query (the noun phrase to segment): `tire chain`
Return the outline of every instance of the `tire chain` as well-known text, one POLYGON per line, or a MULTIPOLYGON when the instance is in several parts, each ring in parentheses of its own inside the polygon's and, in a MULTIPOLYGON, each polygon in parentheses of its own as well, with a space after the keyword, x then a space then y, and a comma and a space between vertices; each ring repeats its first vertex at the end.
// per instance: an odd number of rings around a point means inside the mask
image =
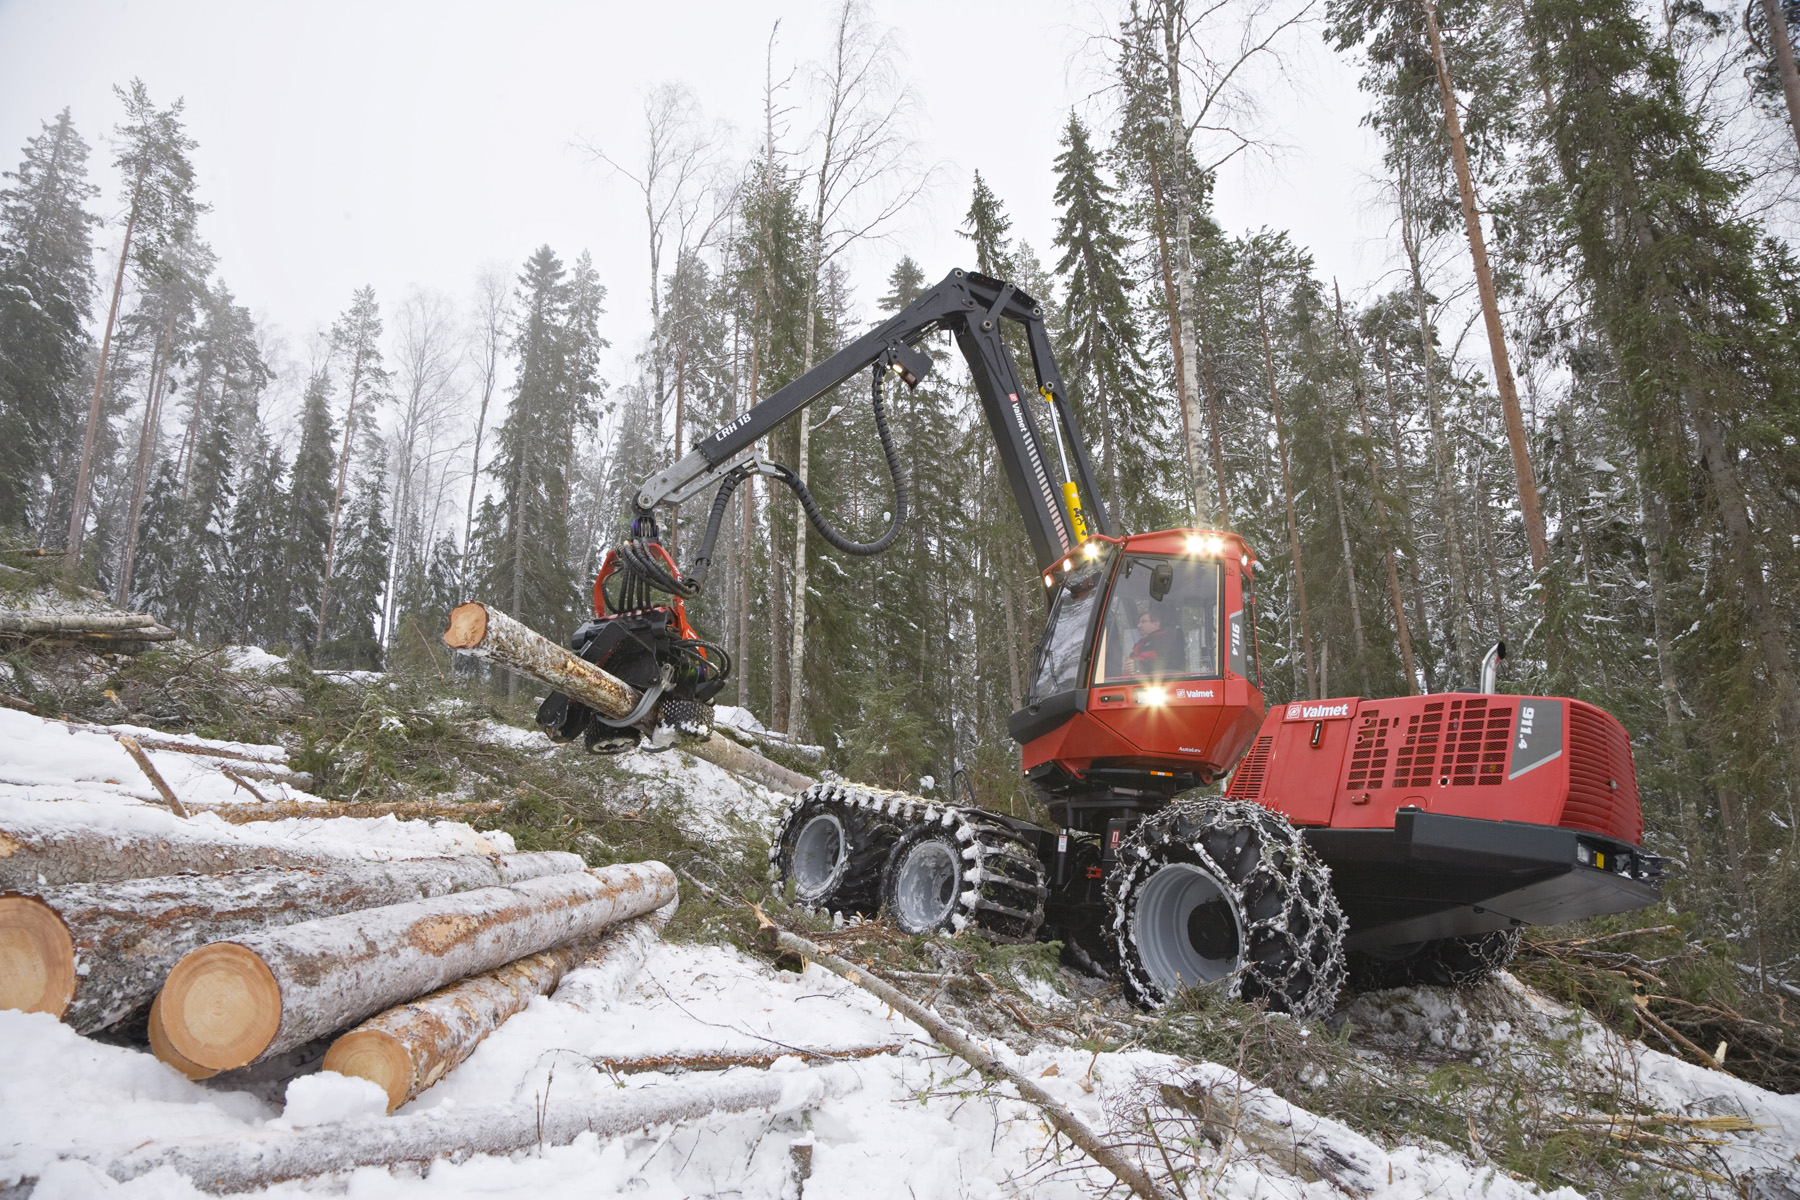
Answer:
POLYGON ((1246 956, 1272 944, 1285 945, 1288 952, 1246 962, 1227 983, 1230 997, 1264 1001, 1304 1019, 1330 1012, 1347 973, 1342 939, 1347 924, 1330 885, 1330 871, 1288 822, 1252 801, 1175 800, 1129 833, 1119 851, 1120 866, 1112 873, 1106 890, 1113 906, 1109 931, 1120 950, 1119 970, 1132 994, 1143 999, 1160 996, 1124 926, 1130 896, 1160 862, 1157 848, 1178 843, 1221 883, 1230 888, 1243 925, 1241 947, 1246 956))
MULTIPOLYGON (((911 794, 858 784, 830 782, 816 784, 793 796, 769 849, 769 880, 778 885, 782 880, 778 859, 791 822, 809 801, 839 806, 896 826, 895 840, 919 825, 936 824, 953 832, 964 860, 964 889, 958 895, 951 927, 959 933, 970 927, 991 941, 1004 943, 1031 942, 1042 923, 1047 889, 1042 862, 1018 834, 977 808, 939 804, 911 794)), ((835 915, 853 916, 829 906, 835 915)))

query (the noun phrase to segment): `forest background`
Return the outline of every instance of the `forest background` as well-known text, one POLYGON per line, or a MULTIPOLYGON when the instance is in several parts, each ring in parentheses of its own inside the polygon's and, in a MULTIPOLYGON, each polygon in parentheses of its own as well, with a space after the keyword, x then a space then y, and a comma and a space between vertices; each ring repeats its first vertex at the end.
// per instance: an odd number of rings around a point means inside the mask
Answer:
MULTIPOLYGON (((856 2, 837 7, 821 41, 797 54, 770 29, 755 113, 728 127, 674 80, 574 148, 637 209, 635 226, 594 231, 646 251, 639 278, 604 278, 582 245, 541 246, 515 265, 470 264, 465 292, 353 290, 309 338, 255 317, 205 236, 212 214, 181 101, 138 77, 120 82, 107 122, 47 111, 0 188, 0 523, 13 543, 68 550, 69 571, 204 644, 255 643, 329 667, 447 671, 436 637, 451 604, 478 596, 555 636, 573 629, 634 484, 959 264, 1009 279, 1043 302, 1114 520, 1131 531, 1194 523, 1236 530, 1259 550, 1259 653, 1269 698, 1442 691, 1471 684, 1487 644, 1509 643, 1508 690, 1581 696, 1617 714, 1633 735, 1650 846, 1674 859, 1676 900, 1766 978, 1800 978, 1800 622, 1800 268, 1790 247, 1800 179, 1800 5, 1478 0, 1141 0, 1090 12, 1073 40, 1086 98, 1067 114, 1053 170, 1054 231, 1038 246, 1014 232, 1007 196, 933 163, 901 39, 856 2), (1227 228, 1216 202, 1221 173, 1279 148, 1262 114, 1322 44, 1359 74, 1377 157, 1365 165, 1389 233, 1375 278, 1337 281, 1283 228, 1227 228), (961 261, 921 263, 906 245, 906 214, 944 194, 956 195, 961 261)), ((738 659, 727 694, 776 730, 824 744, 829 767, 873 784, 942 790, 960 768, 984 803, 1026 811, 1004 719, 1022 700, 1041 618, 1042 593, 957 356, 944 346, 937 375, 892 403, 918 514, 891 553, 868 561, 820 551, 787 495, 741 487, 696 624, 738 659)), ((867 535, 893 504, 863 387, 857 384, 771 435, 769 455, 802 471, 840 527, 867 535)), ((1013 72, 971 72, 971 119, 1006 137, 991 96, 1013 72)), ((704 512, 689 506, 667 534, 691 547, 704 512)))

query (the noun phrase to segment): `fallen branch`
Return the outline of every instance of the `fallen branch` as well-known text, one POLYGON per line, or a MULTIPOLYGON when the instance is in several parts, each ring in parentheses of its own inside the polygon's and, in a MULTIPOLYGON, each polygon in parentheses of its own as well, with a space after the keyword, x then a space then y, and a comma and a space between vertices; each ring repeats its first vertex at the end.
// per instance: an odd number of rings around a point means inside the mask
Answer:
MULTIPOLYGON (((471 601, 453 608, 443 640, 449 648, 470 653, 550 687, 609 717, 619 720, 633 713, 641 694, 628 684, 489 605, 471 601)), ((768 787, 799 792, 817 782, 714 732, 707 741, 679 746, 695 756, 768 787)))
POLYGON ((659 908, 676 897, 675 875, 662 863, 648 862, 534 878, 510 885, 347 913, 237 936, 192 950, 174 966, 160 993, 162 1023, 171 1045, 185 1058, 204 1067, 227 1070, 262 1060, 348 1026, 386 1008, 659 908))
POLYGON ((190 815, 151 762, 137 740, 129 735, 117 737, 118 743, 133 760, 174 814, 185 819, 190 815))
POLYGON ((736 1067, 767 1068, 782 1057, 796 1057, 808 1062, 855 1060, 900 1051, 906 1043, 899 1041, 859 1046, 831 1048, 796 1048, 773 1051, 688 1051, 657 1055, 603 1056, 594 1058, 595 1064, 615 1074, 682 1071, 718 1071, 736 1067))
POLYGON ((221 767, 219 772, 236 785, 249 792, 259 804, 269 804, 268 800, 243 774, 228 767, 221 767))
POLYGON ((807 940, 775 926, 758 910, 762 936, 769 946, 810 960, 868 991, 930 1033, 932 1037, 989 1079, 1011 1083, 1022 1099, 1039 1109, 1051 1125, 1097 1163, 1144 1200, 1167 1200, 1166 1195, 1141 1168, 1101 1140, 1097 1134, 1041 1086, 979 1047, 974 1041, 867 970, 854 965, 807 940))
POLYGON ((442 1157, 459 1161, 473 1154, 506 1154, 536 1146, 564 1146, 589 1131, 606 1140, 646 1128, 721 1114, 765 1110, 777 1113, 803 1110, 855 1090, 861 1085, 849 1067, 832 1067, 800 1072, 751 1073, 627 1090, 610 1090, 597 1097, 545 1097, 539 1105, 442 1109, 365 1124, 344 1124, 285 1131, 260 1131, 191 1138, 144 1146, 108 1163, 106 1172, 122 1183, 165 1167, 189 1178, 198 1189, 215 1193, 233 1193, 359 1167, 431 1162, 442 1157))

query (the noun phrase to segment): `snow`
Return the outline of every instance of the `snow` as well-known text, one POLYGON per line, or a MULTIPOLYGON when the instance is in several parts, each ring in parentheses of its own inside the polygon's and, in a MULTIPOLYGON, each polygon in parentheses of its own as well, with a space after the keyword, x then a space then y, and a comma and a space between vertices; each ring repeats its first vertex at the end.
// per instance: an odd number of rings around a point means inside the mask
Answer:
POLYGON ((268 1128, 293 1128, 336 1123, 386 1115, 389 1097, 381 1086, 367 1079, 343 1075, 333 1071, 321 1071, 315 1074, 298 1076, 288 1084, 285 1095, 285 1105, 280 1117, 268 1123, 268 1128))
POLYGON ((223 648, 227 666, 230 670, 251 675, 266 675, 286 666, 286 660, 259 647, 240 645, 229 645, 223 648))
POLYGON ((648 802, 675 820, 685 833, 711 840, 759 833, 766 836, 786 810, 788 795, 746 780, 678 749, 657 752, 635 751, 616 757, 618 767, 644 781, 648 802))

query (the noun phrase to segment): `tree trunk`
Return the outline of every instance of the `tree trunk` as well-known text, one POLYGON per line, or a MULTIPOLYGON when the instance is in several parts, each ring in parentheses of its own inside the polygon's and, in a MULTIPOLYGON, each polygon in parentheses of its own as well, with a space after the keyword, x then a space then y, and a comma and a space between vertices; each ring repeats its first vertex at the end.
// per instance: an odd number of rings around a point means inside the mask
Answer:
MULTIPOLYGON (((1384 498, 1384 481, 1370 430, 1367 401, 1361 370, 1362 356, 1358 348, 1353 365, 1352 389, 1358 412, 1358 429, 1370 475, 1371 492, 1381 540, 1390 601, 1408 694, 1418 694, 1416 666, 1396 561, 1392 526, 1384 498)), ((1337 306, 1340 335, 1349 346, 1348 330, 1344 322, 1340 295, 1337 306)))
POLYGON ((1793 137, 1800 149, 1800 72, 1797 68, 1790 34, 1778 0, 1762 0, 1762 7, 1768 35, 1776 63, 1793 137))
POLYGON ((553 991, 565 974, 595 950, 609 931, 602 931, 465 979, 374 1016, 333 1041, 320 1068, 373 1081, 389 1094, 389 1113, 419 1095, 468 1058, 485 1038, 538 997, 553 991))
MULTIPOLYGON (((1190 481, 1198 481, 1199 464, 1194 457, 1194 438, 1190 429, 1191 411, 1187 393, 1187 380, 1180 322, 1180 304, 1174 276, 1173 249, 1170 244, 1165 225, 1165 201, 1157 158, 1151 154, 1149 165, 1153 202, 1153 222, 1158 244, 1166 314, 1168 321, 1178 405, 1182 422, 1182 441, 1190 481)), ((1198 521, 1198 504, 1194 508, 1194 519, 1198 521)))
POLYGON ((64 633, 119 633, 153 628, 157 622, 152 615, 133 613, 89 613, 55 614, 34 611, 0 610, 0 633, 30 635, 64 633))
POLYGON ((1186 131, 1181 95, 1179 49, 1175 6, 1163 6, 1164 62, 1169 110, 1169 160, 1177 174, 1173 185, 1175 218, 1174 245, 1180 355, 1177 361, 1182 383, 1181 391, 1187 459, 1192 473, 1190 490, 1194 500, 1195 523, 1203 527, 1214 525, 1206 495, 1202 453, 1199 444, 1202 419, 1198 408, 1199 394, 1195 340, 1193 328, 1194 288, 1191 236, 1192 221, 1190 187, 1186 169, 1187 159, 1186 131))
POLYGON ((1348 533, 1346 509, 1334 446, 1327 434, 1327 441, 1332 487, 1337 516, 1340 524, 1341 543, 1352 618, 1353 636, 1362 695, 1372 695, 1367 662, 1367 654, 1358 589, 1350 538, 1348 533))
POLYGON ((98 430, 102 420, 102 405, 107 367, 109 363, 112 333, 115 327, 121 300, 124 276, 136 223, 143 176, 141 171, 135 183, 109 310, 99 354, 95 387, 88 414, 83 440, 68 536, 68 554, 64 565, 71 571, 78 569, 82 550, 92 473, 92 457, 98 430))
POLYGON ((353 367, 343 437, 337 469, 321 589, 317 631, 314 643, 315 655, 321 649, 327 637, 330 591, 334 571, 343 497, 346 485, 348 465, 353 436, 357 395, 361 380, 361 362, 359 354, 353 367))
POLYGON ((174 312, 170 311, 156 357, 157 367, 153 370, 147 395, 144 421, 140 431, 140 442, 134 468, 125 533, 126 539, 115 597, 116 603, 123 608, 129 603, 134 574, 135 559, 143 508, 160 432, 160 411, 173 350, 174 312))
POLYGON ((1410 493, 1408 482, 1409 470, 1399 425, 1392 381, 1391 362, 1384 347, 1384 392, 1388 405, 1388 432, 1393 453, 1401 507, 1401 531, 1410 550, 1408 557, 1408 571, 1413 623, 1427 647, 1427 654, 1419 659, 1420 672, 1427 694, 1435 689, 1436 683, 1429 652, 1430 630, 1424 600, 1424 587, 1420 576, 1417 549, 1419 543, 1414 529, 1410 493))
POLYGON ((214 943, 187 953, 170 973, 159 995, 164 1033, 178 1054, 200 1066, 225 1070, 266 1059, 351 1024, 382 1009, 660 907, 675 897, 676 877, 664 864, 650 862, 542 877, 518 883, 317 919, 214 943))
POLYGON ((1308 605, 1284 424, 1267 318, 1263 284, 1259 273, 1256 287, 1257 313, 1279 458, 1289 539, 1294 568, 1305 676, 1309 697, 1319 699, 1317 675, 1315 671, 1308 605))
POLYGON ((554 991, 554 999, 585 1013, 596 1014, 610 1010, 640 973, 650 948, 659 938, 675 907, 673 902, 657 911, 610 928, 601 935, 599 942, 584 958, 563 976, 554 991))
POLYGON ((1674 778, 1681 822, 1691 864, 1710 861, 1701 850, 1705 843, 1701 822, 1687 772, 1687 728, 1683 717, 1669 625, 1668 579, 1664 556, 1668 525, 1659 501, 1654 507, 1647 499, 1641 468, 1636 473, 1640 523, 1645 551, 1647 580, 1650 586, 1653 642, 1656 650, 1659 689, 1668 736, 1676 767, 1674 778))
POLYGON ((558 851, 496 857, 466 856, 379 862, 348 862, 312 869, 267 869, 61 886, 0 901, 0 981, 66 977, 67 993, 45 995, 42 1003, 24 1005, 11 984, 0 982, 0 1006, 50 1013, 85 1035, 141 1015, 179 958, 202 945, 270 927, 475 889, 504 886, 530 878, 584 868, 578 855, 558 851), (46 913, 60 935, 28 951, 9 937, 7 931, 43 924, 46 913))
POLYGON ((219 1194, 257 1190, 281 1181, 345 1171, 364 1166, 389 1166, 481 1154, 503 1155, 536 1147, 566 1145, 587 1133, 609 1140, 654 1126, 702 1119, 716 1114, 765 1110, 775 1113, 798 1112, 855 1091, 861 1083, 849 1068, 825 1068, 806 1072, 741 1073, 728 1077, 676 1082, 651 1088, 605 1091, 595 1098, 554 1092, 533 1104, 442 1109, 360 1125, 340 1124, 296 1130, 272 1130, 193 1137, 142 1146, 110 1162, 105 1169, 113 1179, 124 1182, 166 1167, 189 1178, 199 1189, 219 1194))
MULTIPOLYGON (((452 649, 464 650, 540 682, 616 719, 626 716, 636 707, 640 694, 624 682, 491 607, 472 602, 454 609, 443 641, 452 649)), ((798 791, 812 785, 812 779, 783 767, 715 732, 708 740, 682 747, 700 758, 774 789, 798 791)))
POLYGON ((1526 433, 1498 307, 1497 296, 1478 215, 1471 171, 1453 87, 1437 23, 1435 0, 1422 0, 1421 5, 1436 71, 1439 94, 1459 188, 1463 218, 1481 301, 1494 370, 1517 480, 1523 519, 1535 573, 1544 571, 1548 563, 1547 541, 1526 433))

